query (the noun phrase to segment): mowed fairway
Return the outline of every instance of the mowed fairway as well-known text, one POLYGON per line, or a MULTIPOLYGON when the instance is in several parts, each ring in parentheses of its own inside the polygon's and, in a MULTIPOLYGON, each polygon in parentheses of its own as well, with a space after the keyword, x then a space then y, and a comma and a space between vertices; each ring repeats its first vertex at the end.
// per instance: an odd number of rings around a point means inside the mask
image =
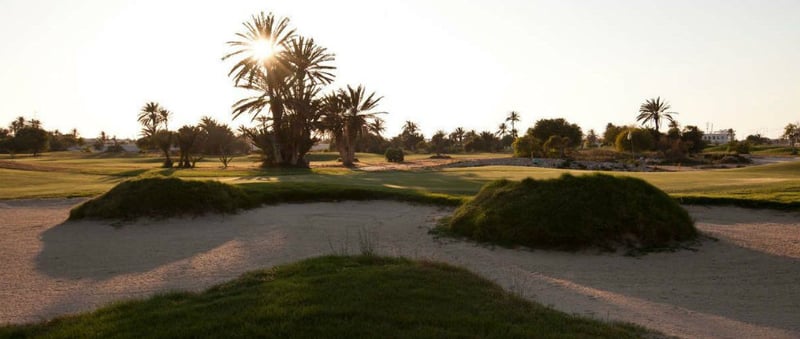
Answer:
MULTIPOLYGON (((214 158, 202 160, 195 169, 172 170, 159 168, 161 159, 155 156, 133 155, 122 157, 104 157, 92 154, 66 153, 51 153, 37 158, 0 159, 0 199, 48 197, 92 196, 104 192, 120 181, 140 175, 170 175, 188 179, 213 179, 235 184, 266 184, 279 182, 342 185, 352 187, 391 190, 408 190, 457 196, 470 196, 475 194, 485 182, 498 179, 518 180, 527 177, 542 179, 557 177, 566 172, 578 175, 589 172, 583 171, 511 166, 493 166, 462 168, 392 170, 369 171, 360 169, 348 169, 337 166, 336 155, 332 153, 318 153, 310 155, 313 168, 309 170, 259 169, 256 157, 238 157, 228 169, 222 169, 214 158)), ((732 169, 697 170, 676 172, 608 172, 614 175, 627 175, 644 179, 675 197, 691 197, 744 200, 790 204, 800 200, 800 162, 791 162, 732 169)), ((379 155, 359 154, 361 168, 373 168, 387 165, 379 155)), ((412 164, 427 160, 427 156, 416 155, 406 158, 412 164)), ((505 155, 478 154, 477 158, 500 157, 505 155)), ((465 158, 471 155, 455 156, 465 158)))

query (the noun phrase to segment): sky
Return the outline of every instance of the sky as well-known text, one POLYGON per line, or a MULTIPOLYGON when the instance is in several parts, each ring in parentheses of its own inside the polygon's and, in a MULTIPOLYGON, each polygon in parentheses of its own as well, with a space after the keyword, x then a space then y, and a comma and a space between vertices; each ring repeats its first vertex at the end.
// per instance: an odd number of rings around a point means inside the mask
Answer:
POLYGON ((146 102, 156 101, 175 113, 169 127, 197 123, 202 116, 210 116, 234 127, 252 124, 249 116, 231 120, 231 104, 247 94, 234 88, 227 74, 233 63, 220 59, 230 49, 226 44, 252 15, 262 11, 289 18, 299 34, 311 37, 336 55, 336 80, 329 89, 361 84, 383 96, 379 108, 386 113, 387 137, 398 134, 404 121, 415 121, 427 136, 440 129, 450 132, 455 128, 495 131, 511 110, 519 112, 522 118, 516 129, 523 131, 542 118, 561 118, 601 133, 609 122, 619 125, 634 124, 639 106, 647 99, 659 96, 670 103, 679 124, 718 129, 734 128, 738 138, 757 133, 778 138, 786 124, 800 119, 800 1, 622 0, 374 1, 278 1, 274 0, 242 1, 97 0, 91 1, 0 0, 0 127, 19 116, 40 119, 47 130, 76 128, 83 137, 93 138, 103 131, 121 138, 138 138, 137 114, 146 102))

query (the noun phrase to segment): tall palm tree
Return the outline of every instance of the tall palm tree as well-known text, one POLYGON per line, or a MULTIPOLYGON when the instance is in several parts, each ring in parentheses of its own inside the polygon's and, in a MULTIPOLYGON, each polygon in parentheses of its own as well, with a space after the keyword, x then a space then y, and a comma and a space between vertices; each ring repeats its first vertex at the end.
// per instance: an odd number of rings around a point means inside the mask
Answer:
MULTIPOLYGON (((280 127, 283 122, 284 105, 281 101, 281 93, 286 89, 285 79, 291 75, 288 65, 279 57, 280 51, 284 50, 288 41, 295 36, 294 30, 289 27, 289 18, 276 18, 272 13, 266 14, 262 12, 258 15, 253 15, 250 21, 242 23, 245 28, 242 32, 236 33, 237 40, 226 42, 234 50, 222 57, 223 60, 238 58, 228 74, 234 79, 234 86, 255 91, 259 94, 236 101, 233 112, 234 119, 244 113, 251 113, 256 117, 267 107, 274 122, 273 126, 280 127), (266 49, 272 53, 265 53, 266 49)), ((264 150, 266 157, 265 162, 274 162, 281 165, 283 159, 280 149, 281 140, 277 133, 271 133, 271 151, 264 150)))
POLYGON ((320 86, 330 84, 335 76, 331 72, 335 68, 327 63, 334 60, 334 55, 315 43, 313 39, 297 36, 286 18, 277 18, 271 13, 266 16, 263 12, 244 23, 245 31, 236 34, 238 39, 227 43, 233 48, 232 52, 224 56, 223 60, 234 58, 238 60, 228 73, 234 80, 235 86, 256 92, 253 96, 242 99, 234 104, 233 114, 235 118, 244 113, 251 113, 255 119, 267 108, 269 113, 270 129, 265 135, 269 136, 269 150, 264 150, 266 164, 305 166, 303 155, 308 151, 315 140, 312 134, 314 127, 321 115, 321 101, 317 96, 320 91, 320 86))
POLYGON ((336 129, 333 133, 336 145, 338 149, 344 166, 353 166, 355 159, 355 150, 357 140, 369 124, 369 120, 374 120, 378 114, 383 114, 387 112, 376 112, 374 111, 382 97, 377 97, 374 92, 367 94, 366 89, 361 85, 355 88, 348 85, 346 89, 341 89, 334 95, 327 96, 327 106, 330 111, 330 115, 331 127, 336 129))
POLYGON ((515 111, 511 111, 508 116, 507 116, 505 121, 511 123, 511 133, 514 138, 516 138, 518 133, 515 127, 515 123, 520 121, 520 117, 519 113, 515 111))
POLYGON ((654 99, 649 99, 641 105, 639 110, 640 114, 636 118, 643 126, 649 122, 652 123, 656 132, 660 132, 661 121, 665 119, 670 122, 674 121, 672 114, 679 114, 676 112, 667 112, 672 107, 665 101, 663 101, 658 97, 654 99))
POLYGON ((143 127, 142 132, 145 137, 152 138, 156 133, 159 125, 161 121, 161 116, 160 112, 162 109, 158 103, 154 102, 148 102, 142 107, 140 111, 137 119, 139 123, 141 123, 143 127))

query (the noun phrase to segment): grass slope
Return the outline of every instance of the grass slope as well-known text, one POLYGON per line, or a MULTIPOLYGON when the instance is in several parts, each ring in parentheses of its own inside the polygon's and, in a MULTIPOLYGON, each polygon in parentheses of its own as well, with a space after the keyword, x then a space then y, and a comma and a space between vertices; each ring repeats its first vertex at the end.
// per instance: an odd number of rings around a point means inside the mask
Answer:
POLYGON ((597 174, 576 177, 565 173, 558 179, 541 180, 525 179, 519 182, 500 180, 487 184, 474 198, 457 209, 449 222, 449 228, 454 232, 476 240, 540 248, 576 249, 590 247, 613 248, 620 244, 636 248, 648 248, 665 247, 696 237, 697 231, 687 211, 665 193, 640 179, 597 174))
POLYGON ((202 293, 175 293, 153 297, 146 300, 122 302, 85 314, 61 318, 40 324, 0 327, 0 337, 65 338, 95 337, 112 338, 149 338, 158 337, 181 338, 360 338, 364 337, 431 338, 461 338, 474 337, 497 338, 629 338, 649 336, 654 334, 636 326, 596 321, 565 314, 513 296, 491 282, 463 270, 442 264, 367 256, 352 257, 321 257, 262 271, 248 273, 235 280, 212 288, 202 293))

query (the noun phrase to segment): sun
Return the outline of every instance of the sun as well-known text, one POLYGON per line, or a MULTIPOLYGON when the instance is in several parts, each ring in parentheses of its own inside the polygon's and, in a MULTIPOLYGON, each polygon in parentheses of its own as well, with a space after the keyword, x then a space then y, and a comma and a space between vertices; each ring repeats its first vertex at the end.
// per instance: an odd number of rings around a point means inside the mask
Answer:
POLYGON ((260 39, 253 41, 250 46, 252 53, 252 59, 259 61, 263 61, 269 58, 273 55, 274 51, 272 45, 270 41, 266 39, 260 39))

